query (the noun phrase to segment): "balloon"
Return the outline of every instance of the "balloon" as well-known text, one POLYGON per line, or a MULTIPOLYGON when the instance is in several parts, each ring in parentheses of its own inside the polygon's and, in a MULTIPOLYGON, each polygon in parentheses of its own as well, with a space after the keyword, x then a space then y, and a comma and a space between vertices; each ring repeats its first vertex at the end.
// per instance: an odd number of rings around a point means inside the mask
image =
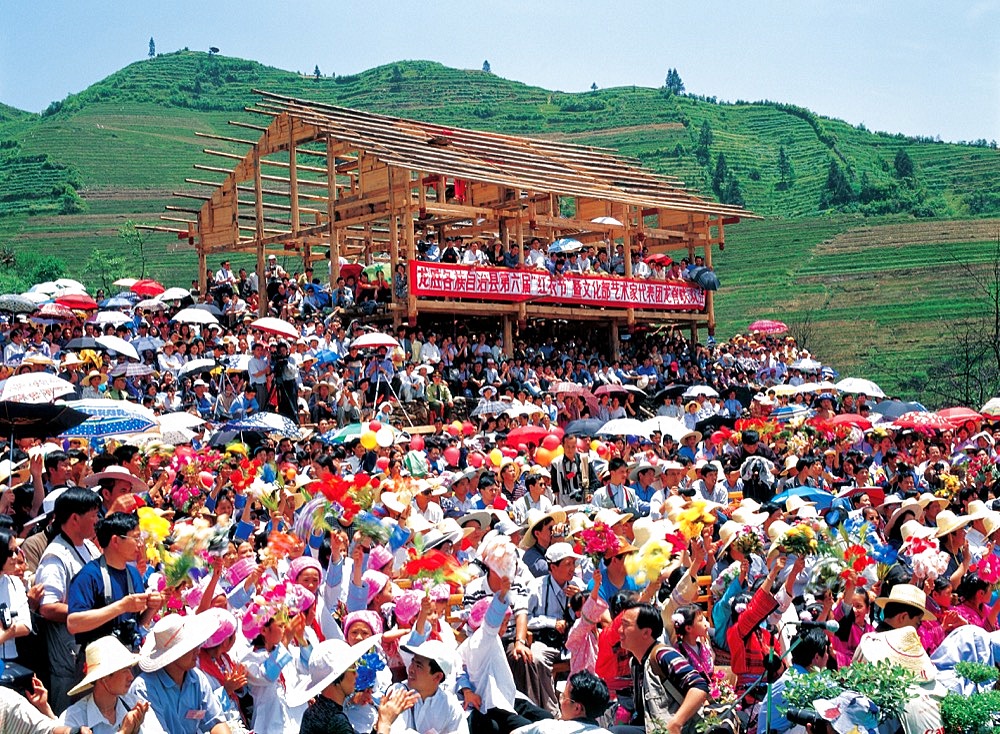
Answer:
POLYGON ((360 443, 365 449, 372 450, 377 446, 376 432, 369 430, 362 432, 360 439, 360 443))
POLYGON ((172 468, 165 468, 166 475, 168 479, 167 485, 172 485, 176 478, 176 471, 172 468))
POLYGON ((719 445, 723 443, 726 439, 724 434, 720 431, 716 431, 711 434, 711 443, 714 445, 719 445))
POLYGON ((500 449, 494 448, 489 455, 489 459, 493 466, 499 467, 503 459, 503 455, 500 449))
POLYGON ((546 449, 553 451, 560 446, 561 442, 558 436, 554 434, 548 434, 542 441, 541 445, 546 449))
MULTIPOLYGON (((585 439, 581 438, 577 440, 577 452, 585 453, 589 450, 589 446, 585 439)), ((559 447, 561 450, 561 445, 559 447)))
POLYGON ((526 444, 524 443, 519 443, 517 446, 517 452, 526 455, 528 452, 528 448, 526 444))
POLYGON ((544 447, 540 447, 535 451, 534 460, 539 465, 546 468, 550 465, 554 457, 554 453, 544 447))
POLYGON ((297 474, 295 466, 288 466, 283 469, 285 480, 287 482, 295 481, 294 480, 297 474))
POLYGON ((455 422, 445 427, 446 432, 450 435, 454 436, 458 436, 461 431, 461 423, 455 422))
POLYGON ((215 476, 210 472, 206 471, 199 472, 199 481, 201 485, 205 488, 211 488, 214 484, 215 480, 215 476))
POLYGON ((448 465, 457 467, 460 460, 460 451, 458 447, 453 446, 446 449, 445 450, 443 455, 448 465))
POLYGON ((517 454, 517 450, 511 447, 506 447, 506 446, 501 449, 502 456, 508 458, 516 458, 517 454))
POLYGON ((597 451, 599 446, 600 446, 600 441, 596 440, 598 439, 593 439, 590 443, 590 450, 595 451, 597 451))
POLYGON ((424 439, 422 435, 417 434, 413 436, 410 441, 410 446, 411 450, 422 451, 425 445, 424 439))
POLYGON ((390 461, 388 457, 383 456, 377 459, 376 465, 380 470, 384 471, 388 469, 390 461))
POLYGON ((610 454, 610 449, 608 445, 601 443, 598 447, 597 452, 599 457, 606 459, 610 454))
POLYGON ((376 432, 382 428, 382 423, 376 420, 374 420, 369 423, 368 427, 372 432, 376 432))
POLYGON ((465 421, 462 425, 462 431, 464 435, 469 436, 473 435, 475 432, 475 427, 470 421, 465 421))
POLYGON ((468 459, 468 463, 474 468, 478 469, 482 467, 485 461, 485 457, 480 453, 477 452, 469 454, 468 459))

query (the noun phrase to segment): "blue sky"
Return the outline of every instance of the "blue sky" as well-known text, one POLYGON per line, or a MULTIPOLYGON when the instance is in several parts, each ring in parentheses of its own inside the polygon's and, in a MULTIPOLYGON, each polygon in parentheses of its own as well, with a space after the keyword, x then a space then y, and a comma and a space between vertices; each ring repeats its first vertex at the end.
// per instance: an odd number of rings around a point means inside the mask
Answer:
POLYGON ((564 92, 625 85, 661 86, 668 68, 677 67, 688 91, 734 101, 766 99, 792 103, 875 130, 941 137, 946 140, 1000 139, 1000 0, 941 2, 883 0, 718 2, 510 0, 504 3, 450 0, 388 3, 341 0, 290 2, 187 0, 130 2, 41 0, 0 0, 0 102, 36 112, 145 56, 150 35, 160 52, 218 46, 223 54, 248 58, 292 71, 347 74, 400 59, 429 59, 460 68, 478 68, 488 58, 494 74, 564 92))

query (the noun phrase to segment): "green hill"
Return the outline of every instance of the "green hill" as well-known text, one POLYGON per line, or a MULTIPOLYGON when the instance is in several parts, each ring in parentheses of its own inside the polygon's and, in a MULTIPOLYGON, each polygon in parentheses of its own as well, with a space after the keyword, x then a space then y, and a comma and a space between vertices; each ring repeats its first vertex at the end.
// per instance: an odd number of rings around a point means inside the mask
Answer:
MULTIPOLYGON (((106 270, 92 252, 114 253, 120 228, 127 220, 156 224, 165 204, 196 207, 171 197, 172 191, 197 189, 184 183, 185 177, 212 178, 192 170, 193 163, 219 164, 201 149, 244 151, 194 136, 196 131, 235 135, 228 120, 263 122, 243 109, 257 101, 252 88, 428 121, 612 147, 715 198, 743 202, 767 220, 729 227, 727 249, 716 258, 723 288, 716 303, 722 337, 765 315, 815 323, 817 355, 845 372, 861 370, 892 387, 949 350, 941 334, 977 302, 950 265, 955 259, 988 264, 1000 224, 1000 152, 984 143, 958 145, 872 132, 788 104, 735 102, 666 94, 664 90, 630 87, 570 94, 533 87, 479 71, 459 70, 424 61, 398 62, 351 76, 314 78, 239 59, 182 51, 134 63, 78 94, 54 103, 40 116, 0 105, 0 243, 19 254, 54 255, 66 262, 69 272, 95 285, 106 270)), ((194 275, 195 257, 185 243, 147 233, 146 272, 171 284, 188 284, 194 275)), ((252 131, 236 131, 235 137, 253 138, 252 131)))

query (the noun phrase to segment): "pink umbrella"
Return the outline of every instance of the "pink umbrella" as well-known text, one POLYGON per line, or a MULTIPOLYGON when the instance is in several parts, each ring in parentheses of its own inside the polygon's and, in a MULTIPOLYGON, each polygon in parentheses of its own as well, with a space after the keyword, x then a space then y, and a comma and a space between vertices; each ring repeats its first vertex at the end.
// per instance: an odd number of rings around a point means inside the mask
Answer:
POLYGON ((937 414, 955 425, 960 425, 968 421, 977 422, 983 420, 983 416, 979 413, 967 407, 954 407, 938 410, 937 414))
POLYGON ((165 287, 156 281, 151 279, 146 279, 138 281, 131 286, 130 290, 139 295, 148 298, 156 296, 164 293, 165 287))
POLYGON ((47 303, 40 306, 35 316, 39 318, 58 320, 72 320, 76 318, 74 312, 69 308, 58 303, 47 303))
POLYGON ((774 335, 784 333, 788 331, 787 325, 782 322, 774 320, 759 320, 754 322, 748 327, 750 332, 754 332, 767 335, 774 335))
POLYGON ((297 339, 300 335, 297 329, 290 323, 281 319, 273 317, 262 317, 252 322, 249 326, 263 332, 290 339, 297 339))
POLYGON ((872 424, 869 419, 859 414, 847 413, 836 415, 830 422, 836 426, 844 425, 852 427, 856 427, 862 430, 867 430, 871 428, 872 424))

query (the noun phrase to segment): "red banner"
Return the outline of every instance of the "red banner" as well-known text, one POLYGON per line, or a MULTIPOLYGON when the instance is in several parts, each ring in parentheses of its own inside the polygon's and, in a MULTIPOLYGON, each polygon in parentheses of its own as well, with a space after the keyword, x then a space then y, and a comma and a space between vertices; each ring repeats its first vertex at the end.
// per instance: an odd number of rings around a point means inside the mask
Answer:
POLYGON ((554 278, 546 271, 467 266, 411 260, 409 280, 410 291, 418 297, 471 298, 486 300, 581 305, 602 307, 697 311, 705 308, 705 292, 693 284, 650 280, 573 274, 554 278))

